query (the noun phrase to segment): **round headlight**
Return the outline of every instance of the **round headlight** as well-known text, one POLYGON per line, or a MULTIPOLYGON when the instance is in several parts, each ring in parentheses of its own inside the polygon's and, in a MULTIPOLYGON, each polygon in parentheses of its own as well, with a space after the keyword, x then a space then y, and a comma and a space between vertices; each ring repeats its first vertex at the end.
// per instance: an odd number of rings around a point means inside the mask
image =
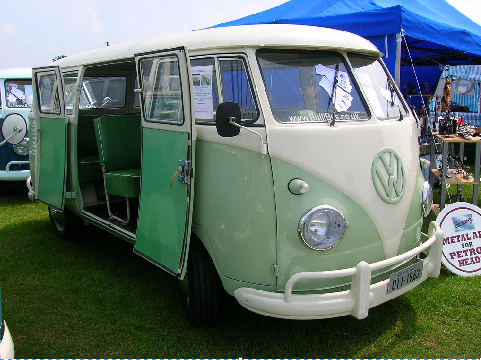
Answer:
POLYGON ((13 148, 13 149, 17 154, 22 155, 27 155, 29 151, 28 141, 27 140, 29 139, 24 139, 19 143, 14 145, 13 148))
POLYGON ((327 205, 323 205, 312 209, 301 218, 299 225, 299 234, 304 243, 310 248, 316 250, 327 250, 337 245, 340 241, 344 234, 345 229, 347 226, 343 214, 335 208, 327 205))
POLYGON ((422 200, 422 216, 425 217, 428 215, 431 210, 433 203, 433 191, 431 186, 428 181, 425 181, 423 185, 422 200))

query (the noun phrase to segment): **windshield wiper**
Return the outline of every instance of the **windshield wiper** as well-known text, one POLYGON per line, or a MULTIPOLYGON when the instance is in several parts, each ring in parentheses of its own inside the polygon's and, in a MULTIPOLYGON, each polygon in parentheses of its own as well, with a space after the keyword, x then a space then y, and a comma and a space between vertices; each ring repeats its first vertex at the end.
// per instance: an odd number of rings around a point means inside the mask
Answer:
POLYGON ((339 71, 339 64, 336 64, 335 73, 334 77, 333 86, 330 96, 330 103, 334 104, 333 105, 333 118, 330 124, 330 126, 334 126, 335 124, 335 117, 336 111, 335 100, 336 90, 338 79, 337 79, 339 71))
MULTIPOLYGON (((391 94, 391 107, 394 107, 395 105, 395 95, 397 98, 397 94, 395 89, 395 85, 392 79, 390 78, 388 78, 388 84, 389 90, 391 94)), ((399 114, 399 119, 397 120, 402 121, 403 119, 403 117, 401 109, 401 105, 398 106, 399 114)))

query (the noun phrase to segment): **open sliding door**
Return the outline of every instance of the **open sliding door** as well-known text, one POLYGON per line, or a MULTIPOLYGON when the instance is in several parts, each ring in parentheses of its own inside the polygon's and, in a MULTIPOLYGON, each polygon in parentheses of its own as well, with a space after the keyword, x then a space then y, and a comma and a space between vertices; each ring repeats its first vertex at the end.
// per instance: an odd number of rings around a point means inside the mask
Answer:
POLYGON ((169 272, 181 278, 184 276, 190 236, 193 195, 194 142, 195 136, 193 125, 192 83, 187 52, 184 48, 150 54, 138 55, 136 59, 138 75, 142 90, 142 155, 141 192, 137 233, 134 251, 169 272))

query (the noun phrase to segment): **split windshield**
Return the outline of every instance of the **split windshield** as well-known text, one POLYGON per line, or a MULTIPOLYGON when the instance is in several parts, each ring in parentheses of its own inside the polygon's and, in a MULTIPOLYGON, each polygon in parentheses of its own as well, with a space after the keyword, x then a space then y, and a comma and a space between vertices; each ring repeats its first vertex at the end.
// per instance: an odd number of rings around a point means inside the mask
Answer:
POLYGON ((384 67, 378 59, 349 54, 349 60, 356 74, 356 76, 371 108, 377 118, 381 120, 394 119, 398 119, 408 114, 407 110, 404 106, 397 88, 392 79, 386 72, 384 67))
POLYGON ((32 80, 5 80, 6 105, 10 108, 30 108, 32 103, 33 96, 32 95, 32 80))
POLYGON ((322 122, 341 121, 358 121, 370 119, 369 104, 376 117, 381 120, 395 118, 408 114, 401 102, 391 79, 386 73, 381 63, 376 59, 352 55, 349 57, 360 84, 358 85, 345 60, 341 54, 333 52, 293 51, 267 51, 258 51, 258 58, 274 117, 280 122, 322 122), (364 93, 366 98, 361 95, 360 87, 364 93))
POLYGON ((368 112, 348 71, 342 56, 336 53, 322 52, 290 52, 258 51, 258 58, 267 91, 275 118, 281 122, 331 122, 334 116, 336 120, 364 120, 369 118, 368 112))

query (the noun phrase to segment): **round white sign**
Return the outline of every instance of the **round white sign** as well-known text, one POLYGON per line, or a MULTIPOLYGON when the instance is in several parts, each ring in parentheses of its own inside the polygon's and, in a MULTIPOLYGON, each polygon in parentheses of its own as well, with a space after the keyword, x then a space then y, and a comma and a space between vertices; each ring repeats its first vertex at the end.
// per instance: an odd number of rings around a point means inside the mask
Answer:
POLYGON ((442 257, 442 262, 451 272, 464 276, 472 276, 481 274, 481 209, 473 204, 458 202, 447 206, 438 214, 437 221, 444 233, 442 257))

